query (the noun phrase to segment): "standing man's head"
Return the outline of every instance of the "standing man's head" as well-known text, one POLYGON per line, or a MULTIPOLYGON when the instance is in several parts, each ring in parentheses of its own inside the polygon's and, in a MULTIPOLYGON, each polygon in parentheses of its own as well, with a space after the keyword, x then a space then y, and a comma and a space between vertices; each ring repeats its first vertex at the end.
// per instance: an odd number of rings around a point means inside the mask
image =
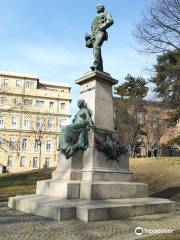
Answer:
POLYGON ((100 13, 105 11, 105 8, 103 4, 99 4, 96 6, 97 12, 98 13, 100 13))

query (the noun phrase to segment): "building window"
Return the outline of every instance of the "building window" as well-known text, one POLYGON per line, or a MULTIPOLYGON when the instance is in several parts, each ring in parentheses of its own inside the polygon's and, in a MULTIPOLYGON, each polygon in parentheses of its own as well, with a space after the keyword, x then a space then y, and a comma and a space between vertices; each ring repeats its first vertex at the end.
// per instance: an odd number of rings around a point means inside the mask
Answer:
POLYGON ((44 168, 45 166, 45 168, 49 168, 50 166, 50 158, 46 157, 45 160, 44 168))
POLYGON ((20 103, 20 99, 18 98, 14 98, 13 101, 14 105, 18 105, 20 103))
POLYGON ((20 87, 20 83, 21 81, 20 80, 16 80, 16 87, 20 87))
POLYGON ((52 127, 52 119, 48 119, 48 129, 51 129, 52 127))
POLYGON ((52 141, 51 140, 47 140, 46 143, 46 151, 48 152, 52 151, 51 150, 52 141))
POLYGON ((49 109, 52 109, 54 106, 54 102, 49 102, 49 109))
POLYGON ((23 125, 23 127, 27 129, 28 127, 29 129, 29 118, 24 118, 23 125))
POLYGON ((41 125, 40 118, 38 116, 36 119, 36 129, 40 129, 41 125))
POLYGON ((0 116, 0 127, 3 127, 4 125, 4 116, 0 116))
POLYGON ((8 79, 5 78, 3 82, 3 86, 8 86, 8 79))
POLYGON ((156 128, 158 124, 158 116, 159 118, 158 113, 152 113, 152 122, 153 128, 156 128))
POLYGON ((21 144, 22 150, 26 150, 27 148, 27 138, 22 138, 22 143, 21 144))
POLYGON ((27 87, 25 88, 30 88, 30 89, 34 88, 34 82, 30 81, 26 81, 25 86, 27 87))
POLYGON ((15 150, 15 137, 10 137, 9 142, 9 149, 11 150, 15 150))
POLYGON ((64 110, 65 108, 65 103, 61 103, 61 109, 64 110))
POLYGON ((0 138, 0 151, 2 148, 3 142, 3 138, 1 136, 0 138))
POLYGON ((44 106, 44 101, 36 100, 36 107, 41 108, 45 107, 44 106))
POLYGON ((25 167, 25 156, 21 156, 20 161, 20 167, 25 167))
POLYGON ((13 159, 13 157, 12 156, 8 156, 7 165, 8 167, 12 167, 13 159))
POLYGON ((12 125, 14 128, 17 124, 17 119, 14 115, 12 118, 12 125))
POLYGON ((62 119, 60 121, 60 128, 61 128, 65 126, 65 121, 66 120, 62 119))
POLYGON ((24 105, 27 106, 32 106, 32 100, 28 99, 24 99, 24 105))
POLYGON ((40 146, 40 142, 39 139, 35 139, 34 144, 34 150, 38 150, 40 146))
POLYGON ((7 98, 5 97, 1 97, 1 104, 6 105, 7 103, 7 98))
POLYGON ((33 167, 36 168, 38 167, 38 157, 33 157, 33 167))

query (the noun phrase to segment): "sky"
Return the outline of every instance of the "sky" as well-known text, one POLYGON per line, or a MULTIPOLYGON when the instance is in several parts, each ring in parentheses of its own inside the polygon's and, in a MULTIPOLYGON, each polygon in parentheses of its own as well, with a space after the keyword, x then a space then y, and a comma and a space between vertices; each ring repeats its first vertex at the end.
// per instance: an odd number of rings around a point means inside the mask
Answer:
POLYGON ((149 73, 147 69, 152 63, 154 59, 150 56, 140 55, 136 49, 138 46, 132 34, 135 29, 136 24, 141 20, 142 12, 145 7, 152 0, 105 0, 103 1, 91 0, 0 0, 1 11, 0 18, 0 71, 7 71, 20 73, 33 74, 37 75, 41 81, 49 81, 69 84, 72 88, 71 93, 72 100, 71 109, 71 115, 76 111, 76 103, 79 98, 79 86, 74 83, 76 79, 80 78, 83 74, 89 71, 93 61, 92 49, 86 48, 84 38, 86 32, 90 33, 91 22, 96 13, 96 4, 103 3, 107 11, 111 13, 114 21, 114 25, 108 29, 109 39, 103 44, 102 51, 104 66, 104 71, 109 73, 121 83, 123 83, 125 77, 128 73, 134 76, 141 76, 147 78, 149 73))

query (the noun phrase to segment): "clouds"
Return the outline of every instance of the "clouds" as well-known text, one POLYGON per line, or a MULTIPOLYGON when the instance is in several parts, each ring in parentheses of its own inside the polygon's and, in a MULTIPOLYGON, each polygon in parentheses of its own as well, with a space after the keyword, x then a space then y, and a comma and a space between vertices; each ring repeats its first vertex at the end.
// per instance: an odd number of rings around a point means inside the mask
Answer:
MULTIPOLYGON (((44 44, 40 44, 29 42, 23 42, 19 43, 16 43, 16 48, 10 46, 7 48, 2 48, 0 51, 0 58, 2 59, 0 69, 5 71, 9 71, 25 73, 29 73, 38 75, 40 79, 50 81, 63 82, 68 84, 72 86, 72 96, 73 102, 71 110, 74 114, 75 108, 74 110, 75 103, 79 97, 79 86, 74 85, 74 81, 81 76, 86 72, 89 71, 89 67, 92 63, 93 59, 92 54, 92 49, 83 49, 79 46, 75 46, 74 48, 69 48, 65 45, 57 45, 59 46, 44 44)), ((105 71, 109 72, 112 76, 118 79, 121 84, 128 73, 130 73, 136 76, 143 75, 142 67, 143 63, 145 65, 145 58, 143 58, 143 62, 141 57, 131 48, 125 47, 127 48, 113 48, 113 45, 107 49, 105 45, 103 49, 104 67, 105 71)))
MULTIPOLYGON (((44 45, 38 45, 35 43, 20 42, 22 43, 16 43, 16 48, 10 46, 7 48, 2 48, 0 51, 0 56, 3 60, 1 63, 1 68, 3 67, 10 71, 11 67, 15 68, 14 71, 26 71, 30 72, 35 70, 39 70, 37 74, 41 74, 43 77, 47 78, 48 70, 54 71, 53 69, 61 75, 66 73, 68 76, 72 76, 72 73, 78 71, 84 70, 87 64, 88 66, 88 61, 84 53, 75 48, 76 49, 68 49, 67 47, 63 46, 44 45)), ((58 76, 53 75, 53 76, 49 77, 56 80, 58 76)))
POLYGON ((90 58, 85 57, 87 56, 86 51, 83 52, 76 48, 74 49, 69 49, 64 46, 57 46, 57 47, 50 45, 38 45, 30 43, 25 42, 21 42, 21 44, 16 43, 16 48, 10 46, 7 48, 0 48, 0 58, 4 60, 1 62, 0 67, 1 71, 9 71, 14 72, 35 74, 38 75, 41 80, 60 82, 69 84, 72 88, 72 94, 73 102, 71 108, 71 112, 74 113, 76 108, 76 102, 79 97, 79 86, 76 86, 74 82, 78 78, 88 70, 90 58))
MULTIPOLYGON (((72 86, 72 112, 74 112, 76 102, 79 97, 79 86, 75 85, 74 81, 88 71, 93 61, 92 49, 87 49, 84 44, 84 33, 90 29, 90 23, 95 13, 95 7, 98 1, 94 0, 88 2, 80 0, 76 1, 41 0, 35 1, 13 0, 15 1, 5 0, 1 6, 3 10, 0 16, 0 70, 25 73, 29 73, 38 75, 40 79, 50 81, 63 82, 72 86)), ((112 76, 116 78, 122 83, 125 76, 129 73, 136 76, 142 75, 146 77, 147 73, 143 70, 151 61, 149 57, 139 56, 132 46, 133 39, 131 35, 133 24, 137 19, 136 14, 138 15, 142 7, 141 5, 143 0, 138 0, 132 7, 131 0, 114 0, 112 5, 109 1, 104 0, 105 8, 111 11, 115 22, 113 26, 109 31, 109 39, 107 43, 104 43, 102 51, 105 71, 109 72, 112 76)))

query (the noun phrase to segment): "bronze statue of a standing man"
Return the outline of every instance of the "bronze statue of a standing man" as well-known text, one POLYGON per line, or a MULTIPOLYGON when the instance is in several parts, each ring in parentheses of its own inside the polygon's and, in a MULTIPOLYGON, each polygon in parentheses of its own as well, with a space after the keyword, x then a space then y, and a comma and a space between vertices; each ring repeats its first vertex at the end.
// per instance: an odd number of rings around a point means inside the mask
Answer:
POLYGON ((108 39, 108 34, 106 31, 106 29, 110 27, 113 23, 113 20, 111 14, 107 12, 105 12, 105 8, 103 4, 98 4, 97 7, 97 11, 98 15, 93 19, 91 26, 91 34, 87 34, 85 37, 86 43, 86 47, 91 48, 93 48, 94 60, 93 66, 91 68, 92 70, 96 70, 103 71, 103 62, 101 54, 101 47, 104 41, 108 39))

